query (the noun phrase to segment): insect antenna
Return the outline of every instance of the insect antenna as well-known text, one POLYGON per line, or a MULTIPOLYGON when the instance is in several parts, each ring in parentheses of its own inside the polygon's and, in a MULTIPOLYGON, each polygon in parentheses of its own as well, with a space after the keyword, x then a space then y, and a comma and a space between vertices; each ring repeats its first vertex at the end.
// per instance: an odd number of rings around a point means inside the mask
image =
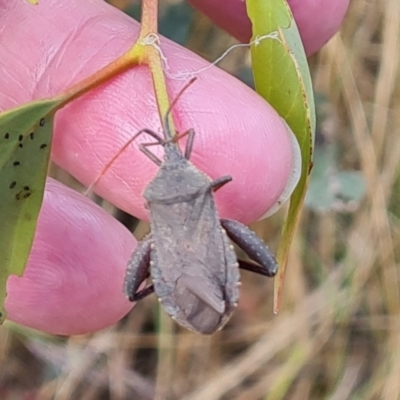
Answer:
MULTIPOLYGON (((125 150, 140 134, 145 133, 151 134, 154 138, 158 138, 158 134, 147 129, 143 129, 138 132, 124 144, 120 150, 112 157, 102 169, 93 182, 88 187, 84 194, 88 197, 92 192, 94 187, 115 161, 125 150)), ((163 124, 165 140, 169 142, 173 142, 173 137, 171 133, 171 129, 169 121, 169 117, 173 108, 182 94, 182 93, 198 78, 194 77, 180 90, 170 105, 163 119, 163 124)), ((165 144, 165 142, 161 142, 161 137, 157 140, 160 140, 160 144, 165 144)))
POLYGON ((174 140, 171 131, 170 121, 169 118, 171 114, 173 108, 185 90, 191 85, 192 85, 197 78, 195 77, 194 77, 184 85, 180 91, 178 93, 170 105, 165 115, 163 120, 164 134, 166 141, 172 142, 174 140))

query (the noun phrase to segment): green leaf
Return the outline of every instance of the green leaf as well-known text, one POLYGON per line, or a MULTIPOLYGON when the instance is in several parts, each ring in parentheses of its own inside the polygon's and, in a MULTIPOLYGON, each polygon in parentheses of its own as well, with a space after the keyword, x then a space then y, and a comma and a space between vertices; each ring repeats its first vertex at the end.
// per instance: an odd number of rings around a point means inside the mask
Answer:
POLYGON ((4 300, 6 296, 6 284, 8 277, 12 274, 22 276, 32 245, 38 216, 42 202, 51 149, 54 114, 60 103, 60 99, 36 101, 0 114, 0 257, 0 323, 5 317, 4 300))
POLYGON ((253 26, 251 53, 254 79, 257 92, 267 100, 286 121, 296 136, 300 146, 302 157, 302 172, 300 180, 291 197, 288 215, 284 225, 278 251, 277 258, 280 265, 280 269, 275 280, 275 286, 274 311, 278 311, 289 249, 299 217, 306 192, 311 165, 315 126, 315 110, 311 80, 306 57, 296 24, 290 9, 285 0, 266 1, 262 0, 246 0, 248 14, 253 26))

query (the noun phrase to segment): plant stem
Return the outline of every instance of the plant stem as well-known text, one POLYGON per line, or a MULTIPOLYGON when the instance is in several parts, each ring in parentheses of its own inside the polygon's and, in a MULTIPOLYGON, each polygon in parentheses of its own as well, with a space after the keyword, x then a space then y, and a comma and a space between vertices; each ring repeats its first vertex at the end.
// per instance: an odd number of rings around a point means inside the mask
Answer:
MULTIPOLYGON (((169 107, 169 99, 161 55, 157 47, 150 45, 145 45, 145 55, 144 61, 149 67, 153 83, 158 110, 162 124, 169 107)), ((142 0, 142 11, 141 30, 138 41, 139 43, 145 39, 150 35, 154 35, 155 38, 158 38, 158 25, 157 21, 158 5, 158 0, 142 0)), ((174 135, 175 131, 172 118, 170 117, 171 134, 174 135)))
POLYGON ((157 34, 158 30, 158 0, 142 0, 141 29, 138 41, 139 42, 151 33, 157 34))

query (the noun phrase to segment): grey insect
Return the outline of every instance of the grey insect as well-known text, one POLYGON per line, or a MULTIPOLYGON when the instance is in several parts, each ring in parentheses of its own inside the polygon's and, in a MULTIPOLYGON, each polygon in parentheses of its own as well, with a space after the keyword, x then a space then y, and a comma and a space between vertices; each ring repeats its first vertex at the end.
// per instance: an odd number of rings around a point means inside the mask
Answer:
POLYGON ((187 84, 172 104, 164 120, 164 139, 152 130, 144 129, 134 136, 145 133, 154 138, 156 142, 140 144, 140 150, 159 166, 158 172, 145 189, 143 194, 149 212, 151 233, 141 241, 129 261, 124 284, 124 291, 130 301, 137 301, 155 292, 165 311, 182 326, 198 333, 210 334, 222 328, 229 319, 238 301, 240 280, 239 267, 270 277, 274 276, 278 269, 276 260, 262 240, 244 225, 236 221, 227 219, 219 219, 212 193, 233 179, 229 175, 213 180, 194 166, 189 160, 192 150, 195 132, 191 129, 173 139, 168 121, 169 113, 182 91, 186 89, 187 84), (245 251, 258 265, 237 259, 236 254, 229 238, 245 251), (165 155, 163 162, 147 148, 156 144, 163 146, 165 155), (181 137, 188 136, 187 146, 183 154, 176 143, 181 137), (153 283, 138 292, 139 286, 151 275, 153 283))

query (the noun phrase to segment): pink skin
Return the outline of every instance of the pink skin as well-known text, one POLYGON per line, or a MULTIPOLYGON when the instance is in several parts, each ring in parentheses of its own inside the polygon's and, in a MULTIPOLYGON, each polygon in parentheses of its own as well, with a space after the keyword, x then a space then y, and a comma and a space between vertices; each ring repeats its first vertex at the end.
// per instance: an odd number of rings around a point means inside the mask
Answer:
MULTIPOLYGON (((288 0, 299 30, 307 55, 311 55, 321 48, 338 30, 344 17, 349 4, 349 0, 288 0)), ((250 41, 251 35, 251 24, 246 12, 245 0, 189 0, 187 1, 210 18, 220 27, 228 32, 240 41, 246 43, 250 41)))
MULTIPOLYGON (((9 319, 51 333, 74 334, 93 331, 112 324, 124 315, 131 307, 122 294, 122 284, 125 267, 135 243, 129 233, 99 208, 80 195, 49 181, 32 253, 24 277, 9 279, 7 306, 9 319)), ((181 97, 173 112, 177 129, 181 132, 190 128, 197 130, 191 161, 213 178, 228 174, 233 176, 233 181, 217 192, 216 199, 221 216, 233 218, 248 223, 263 215, 274 203, 284 188, 291 169, 292 159, 290 141, 284 125, 274 110, 254 92, 231 76, 214 67, 200 74, 198 79, 181 97)), ((138 35, 138 24, 101 0, 46 0, 35 6, 20 0, 0 0, 0 68, 2 75, 0 82, 0 110, 4 110, 34 99, 52 96, 89 75, 116 58, 129 48, 138 35)), ((105 165, 134 133, 143 128, 162 132, 148 69, 144 66, 135 68, 105 84, 64 108, 57 114, 52 159, 85 184, 90 184, 105 165)), ((150 140, 143 135, 125 151, 98 183, 97 192, 119 207, 141 218, 147 218, 142 192, 157 170, 157 166, 138 150, 138 143, 150 140)), ((184 71, 195 71, 209 65, 204 60, 166 39, 162 39, 162 48, 172 75, 184 71)), ((169 78, 168 86, 172 99, 187 80, 169 78)), ((152 147, 153 151, 162 158, 162 148, 152 147)))
POLYGON ((99 330, 116 322, 130 310, 133 305, 124 296, 122 292, 124 273, 127 261, 136 245, 136 241, 130 232, 121 224, 104 210, 89 199, 49 178, 46 187, 45 196, 38 223, 34 246, 29 258, 28 266, 22 278, 11 276, 7 283, 8 295, 6 301, 6 307, 10 319, 27 326, 55 334, 69 335, 99 330))

